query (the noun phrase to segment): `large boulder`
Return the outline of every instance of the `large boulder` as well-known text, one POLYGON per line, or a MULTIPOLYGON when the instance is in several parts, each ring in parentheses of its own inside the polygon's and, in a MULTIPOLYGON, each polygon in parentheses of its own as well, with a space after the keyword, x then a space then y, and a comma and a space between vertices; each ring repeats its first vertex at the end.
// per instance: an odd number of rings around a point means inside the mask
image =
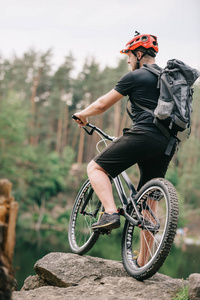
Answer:
POLYGON ((200 274, 196 273, 189 275, 189 292, 188 290, 189 298, 191 300, 196 300, 200 299, 200 274))
POLYGON ((13 293, 13 300, 52 300, 61 300, 65 299, 76 300, 113 300, 118 299, 123 300, 127 299, 138 300, 148 299, 167 300, 171 299, 182 287, 188 284, 188 281, 177 279, 173 279, 167 276, 158 273, 149 279, 142 282, 138 281, 127 274, 121 262, 86 256, 81 256, 68 253, 50 253, 35 263, 35 268, 37 275, 28 277, 25 282, 22 290, 13 293))

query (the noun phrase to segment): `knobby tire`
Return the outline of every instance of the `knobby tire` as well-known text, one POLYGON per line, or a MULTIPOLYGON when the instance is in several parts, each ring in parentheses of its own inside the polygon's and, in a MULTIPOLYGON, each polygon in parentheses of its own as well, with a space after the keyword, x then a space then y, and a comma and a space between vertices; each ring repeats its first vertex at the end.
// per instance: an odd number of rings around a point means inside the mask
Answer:
POLYGON ((81 255, 87 253, 93 246, 96 242, 99 236, 99 233, 94 233, 92 229, 92 224, 98 221, 99 213, 102 209, 102 206, 97 196, 92 188, 92 187, 90 182, 88 178, 82 186, 75 200, 73 208, 71 214, 69 223, 68 236, 69 245, 72 252, 81 255), (84 205, 84 212, 82 213, 80 212, 84 205), (87 204, 85 206, 85 200, 87 204))
MULTIPOLYGON (((162 178, 158 178, 150 181, 143 186, 136 197, 138 205, 145 219, 149 218, 150 221, 145 221, 148 227, 151 221, 155 229, 145 229, 147 228, 140 229, 126 220, 123 231, 121 247, 121 251, 123 264, 127 272, 132 276, 138 280, 144 280, 152 276, 161 268, 170 251, 176 234, 178 219, 178 199, 176 191, 173 185, 167 180, 162 178), (149 260, 141 267, 138 267, 136 262, 139 256, 139 252, 141 251, 141 238, 142 234, 152 240, 152 248, 150 249, 145 246, 149 243, 144 243, 145 245, 144 249, 150 254, 145 257, 149 260), (145 208, 145 203, 149 203, 146 207, 156 207, 156 217, 152 217, 149 209, 145 208)), ((132 212, 133 216, 134 212, 132 212)))

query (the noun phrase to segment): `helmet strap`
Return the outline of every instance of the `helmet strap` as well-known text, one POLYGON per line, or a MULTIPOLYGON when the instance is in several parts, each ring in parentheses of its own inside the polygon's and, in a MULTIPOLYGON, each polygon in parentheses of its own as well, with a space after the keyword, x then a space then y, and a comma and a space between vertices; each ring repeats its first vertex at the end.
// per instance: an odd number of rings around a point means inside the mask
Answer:
POLYGON ((140 69, 140 61, 137 57, 137 69, 140 69))
POLYGON ((140 61, 137 56, 137 54, 133 51, 131 51, 133 54, 137 59, 137 69, 140 69, 140 61))
POLYGON ((136 53, 133 51, 132 52, 137 59, 137 69, 140 69, 140 60, 147 54, 148 50, 145 50, 145 51, 142 55, 140 59, 138 58, 136 53))

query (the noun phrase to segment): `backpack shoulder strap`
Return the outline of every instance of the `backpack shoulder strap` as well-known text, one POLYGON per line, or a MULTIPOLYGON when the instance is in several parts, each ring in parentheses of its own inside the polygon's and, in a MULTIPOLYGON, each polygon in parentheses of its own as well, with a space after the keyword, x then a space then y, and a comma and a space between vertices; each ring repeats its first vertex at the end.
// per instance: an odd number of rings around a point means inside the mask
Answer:
MULTIPOLYGON (((178 140, 177 137, 172 136, 170 133, 160 121, 155 116, 153 111, 139 104, 135 101, 134 102, 135 104, 142 109, 150 113, 154 118, 153 122, 159 129, 168 140, 169 140, 168 145, 165 152, 166 155, 170 155, 175 141, 178 140)), ((126 109, 131 119, 132 119, 132 115, 130 111, 129 111, 127 107, 126 108, 126 109)), ((128 100, 129 102, 129 99, 128 100)))
POLYGON ((153 73, 158 76, 160 76, 163 70, 163 69, 158 66, 154 64, 153 65, 151 64, 143 64, 142 68, 147 70, 153 73))
POLYGON ((158 66, 154 64, 153 65, 151 64, 143 64, 142 68, 147 70, 152 73, 158 76, 157 88, 160 88, 160 78, 162 74, 164 71, 164 69, 163 69, 158 66))
MULTIPOLYGON (((151 110, 142 105, 141 105, 135 101, 134 100, 134 104, 143 110, 148 112, 154 117, 155 117, 154 112, 151 110)), ((127 100, 126 109, 128 114, 131 119, 133 118, 131 117, 133 117, 131 112, 130 111, 127 106, 129 100, 130 102, 130 99, 129 99, 127 100)))
POLYGON ((169 132, 155 116, 153 111, 141 105, 136 102, 134 102, 137 106, 146 111, 150 113, 154 118, 153 122, 162 132, 168 139, 170 138, 170 134, 169 132))
POLYGON ((149 109, 142 105, 141 105, 135 101, 134 102, 137 106, 143 110, 147 111, 148 112, 153 116, 155 116, 153 111, 149 109))
MULTIPOLYGON (((155 65, 147 64, 143 64, 142 68, 147 70, 153 73, 158 76, 158 83, 157 88, 161 87, 160 86, 159 79, 163 70, 159 66, 155 65)), ((150 113, 151 113, 152 116, 154 116, 154 112, 149 109, 139 104, 135 101, 134 102, 135 104, 142 109, 150 113)), ((126 109, 128 114, 131 119, 132 119, 132 114, 129 110, 127 106, 128 102, 131 99, 128 99, 126 105, 126 109)))

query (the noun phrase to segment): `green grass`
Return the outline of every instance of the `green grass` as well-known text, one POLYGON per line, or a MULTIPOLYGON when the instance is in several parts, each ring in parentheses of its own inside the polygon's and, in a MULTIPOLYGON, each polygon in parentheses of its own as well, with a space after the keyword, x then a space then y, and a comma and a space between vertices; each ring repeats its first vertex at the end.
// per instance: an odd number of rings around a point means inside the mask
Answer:
POLYGON ((189 285, 185 286, 171 299, 174 300, 189 300, 188 293, 188 286, 189 285))

